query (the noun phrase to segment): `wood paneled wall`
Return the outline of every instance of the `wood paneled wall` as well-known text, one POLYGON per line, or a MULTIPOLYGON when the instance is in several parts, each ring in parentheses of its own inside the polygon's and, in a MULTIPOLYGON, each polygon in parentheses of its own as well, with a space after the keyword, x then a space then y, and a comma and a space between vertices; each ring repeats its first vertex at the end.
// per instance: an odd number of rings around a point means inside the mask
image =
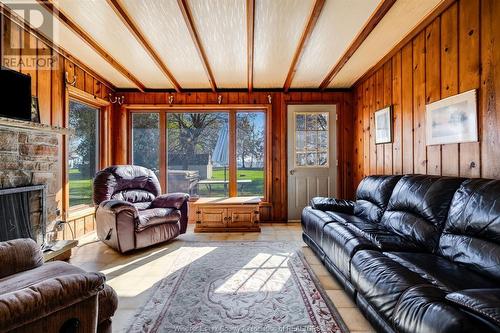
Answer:
MULTIPOLYGON (((272 163, 271 167, 272 183, 272 190, 270 194, 270 206, 269 211, 264 213, 263 220, 282 221, 287 220, 287 109, 287 104, 337 104, 339 117, 338 122, 339 190, 342 197, 352 197, 353 193, 352 188, 351 174, 352 158, 352 142, 350 138, 353 124, 351 98, 351 92, 292 92, 288 93, 274 92, 223 92, 219 94, 208 92, 193 92, 189 93, 173 93, 175 104, 217 104, 218 95, 222 95, 222 104, 268 104, 268 95, 271 95, 272 103, 272 163)), ((115 117, 112 122, 116 125, 113 132, 114 144, 114 163, 127 163, 127 128, 128 124, 126 112, 117 107, 114 111, 115 117)), ((168 104, 168 93, 150 93, 124 92, 116 95, 125 95, 125 104, 168 104)))
MULTIPOLYGON (((14 47, 15 61, 4 61, 3 55, 5 50, 0 49, 0 54, 2 55, 1 64, 9 68, 31 76, 32 94, 38 97, 41 123, 62 127, 66 127, 65 107, 66 103, 65 98, 65 72, 68 72, 68 81, 72 83, 75 78, 75 87, 92 95, 106 99, 108 95, 112 90, 109 83, 104 83, 97 79, 95 75, 86 71, 77 65, 65 55, 64 56, 55 49, 46 44, 40 39, 27 27, 22 27, 12 22, 10 18, 2 13, 0 15, 2 27, 2 47, 14 47), (23 66, 22 60, 35 61, 47 56, 52 56, 54 60, 53 67, 43 67, 23 66), (23 55, 23 51, 27 45, 32 48, 36 44, 36 55, 23 55)), ((91 230, 89 220, 94 218, 78 216, 78 219, 66 221, 72 226, 73 233, 67 228, 60 234, 60 238, 69 239, 76 238, 91 230)), ((59 159, 60 177, 57 181, 58 191, 56 198, 59 210, 63 211, 63 198, 64 176, 63 151, 60 146, 59 159)))
POLYGON ((496 14, 500 13, 500 0, 459 0, 453 3, 425 27, 421 27, 407 44, 393 51, 392 57, 368 72, 354 88, 354 130, 353 171, 354 187, 367 174, 399 174, 414 173, 470 177, 500 178, 500 21, 496 14), (425 104, 472 89, 478 89, 478 117, 480 142, 470 143, 426 146, 425 123, 425 104), (374 111, 393 104, 393 143, 374 145, 374 111))
MULTIPOLYGON (((16 48, 20 45, 36 45, 37 53, 36 58, 40 58, 48 56, 52 56, 54 60, 54 66, 50 69, 44 66, 33 69, 32 66, 23 66, 21 59, 26 60, 25 55, 23 58, 23 47, 19 50, 15 51, 18 55, 19 60, 14 62, 4 62, 3 58, 1 63, 9 68, 31 76, 32 80, 32 94, 38 97, 41 123, 64 127, 65 125, 64 113, 65 77, 65 72, 68 72, 68 81, 72 82, 76 75, 75 87, 81 90, 96 96, 107 99, 108 94, 113 90, 106 84, 98 80, 90 73, 77 66, 74 62, 64 57, 55 50, 33 35, 29 29, 24 29, 16 24, 12 24, 10 19, 1 13, 1 21, 4 27, 2 38, 4 47, 9 47, 11 40, 16 48)), ((30 57, 29 61, 36 61, 35 57, 30 57)), ((4 54, 3 49, 1 54, 4 54)))

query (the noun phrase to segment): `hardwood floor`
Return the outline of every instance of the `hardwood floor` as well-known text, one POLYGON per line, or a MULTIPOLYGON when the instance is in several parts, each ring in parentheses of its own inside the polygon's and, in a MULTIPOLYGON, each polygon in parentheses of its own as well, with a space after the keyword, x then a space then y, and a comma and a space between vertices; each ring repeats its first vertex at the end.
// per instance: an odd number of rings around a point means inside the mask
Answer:
POLYGON ((70 263, 90 271, 100 271, 106 274, 108 283, 115 289, 119 296, 119 307, 113 319, 113 332, 124 332, 136 310, 140 306, 148 299, 151 288, 155 283, 165 277, 165 270, 175 259, 177 254, 175 250, 192 242, 209 241, 282 241, 296 243, 297 247, 302 251, 330 298, 337 308, 344 321, 352 333, 375 332, 360 312, 353 301, 345 294, 341 286, 329 273, 310 249, 302 241, 300 223, 266 223, 261 226, 262 233, 193 233, 193 225, 189 225, 187 233, 170 242, 125 255, 118 253, 97 240, 95 234, 88 235, 80 240, 80 245, 73 252, 70 263))

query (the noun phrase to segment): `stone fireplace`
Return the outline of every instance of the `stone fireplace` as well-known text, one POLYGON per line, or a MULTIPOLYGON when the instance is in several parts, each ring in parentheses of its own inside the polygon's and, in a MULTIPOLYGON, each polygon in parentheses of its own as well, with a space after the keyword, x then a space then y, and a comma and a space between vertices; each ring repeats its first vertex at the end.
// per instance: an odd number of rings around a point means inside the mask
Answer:
POLYGON ((0 241, 4 241, 19 238, 31 238, 37 241, 41 245, 46 243, 46 220, 47 216, 46 209, 46 185, 31 185, 4 189, 0 189, 0 241))
MULTIPOLYGON (((61 128, 40 124, 3 118, 0 117, 0 189, 14 189, 33 186, 37 190, 29 191, 30 213, 31 220, 38 218, 45 221, 45 231, 52 231, 56 220, 62 208, 62 181, 63 177, 62 160, 62 144, 63 136, 68 131, 61 128), (39 206, 42 202, 46 203, 44 209, 39 206), (46 194, 42 201, 38 196, 46 194), (35 185, 44 185, 43 189, 35 185), (36 216, 39 214, 45 214, 45 216, 36 216)), ((20 195, 19 200, 23 200, 20 195)))

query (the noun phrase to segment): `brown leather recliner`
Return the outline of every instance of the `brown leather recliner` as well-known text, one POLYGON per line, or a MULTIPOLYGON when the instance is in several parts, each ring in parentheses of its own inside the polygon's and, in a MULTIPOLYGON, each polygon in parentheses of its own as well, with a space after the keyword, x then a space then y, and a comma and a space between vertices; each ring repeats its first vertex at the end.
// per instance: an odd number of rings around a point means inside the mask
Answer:
POLYGON ((109 286, 105 284, 105 276, 101 273, 86 272, 77 267, 62 261, 55 261, 44 263, 43 253, 39 245, 31 239, 16 239, 0 243, 0 256, 1 260, 0 275, 0 332, 24 333, 29 332, 96 332, 97 326, 97 333, 112 333, 111 319, 117 309, 118 297, 115 291, 109 286))
POLYGON ((96 225, 98 238, 111 247, 123 253, 131 250, 145 247, 172 239, 186 232, 188 217, 188 203, 189 195, 185 193, 176 193, 161 195, 161 189, 157 178, 153 171, 143 167, 130 165, 112 166, 98 172, 94 180, 94 192, 93 196, 96 207, 96 225))

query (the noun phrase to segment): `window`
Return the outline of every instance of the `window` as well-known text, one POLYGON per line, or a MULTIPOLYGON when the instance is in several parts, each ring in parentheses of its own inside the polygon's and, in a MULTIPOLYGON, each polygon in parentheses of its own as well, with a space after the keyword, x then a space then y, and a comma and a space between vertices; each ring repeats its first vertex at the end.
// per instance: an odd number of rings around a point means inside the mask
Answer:
POLYGON ((238 112, 236 120, 236 134, 237 182, 238 196, 264 196, 264 167, 265 147, 264 143, 265 133, 265 112, 238 112))
POLYGON ((206 197, 228 197, 229 181, 229 114, 224 112, 204 112, 202 113, 168 113, 167 118, 167 140, 168 192, 183 192, 206 197))
POLYGON ((303 113, 297 112, 294 114, 295 120, 295 167, 328 167, 329 163, 328 158, 329 147, 328 136, 329 130, 328 113, 311 112, 303 113))
POLYGON ((92 192, 93 178, 98 169, 99 163, 99 109, 80 102, 75 100, 70 100, 69 105, 69 127, 75 131, 69 136, 69 158, 68 162, 69 174, 69 206, 72 207, 80 205, 93 205, 92 192))
POLYGON ((253 196, 266 197, 266 162, 267 155, 266 132, 266 113, 264 108, 257 110, 240 110, 232 109, 210 110, 195 110, 191 109, 181 110, 130 111, 131 126, 130 131, 131 163, 144 166, 155 170, 166 192, 187 192, 193 197, 214 197, 253 196))
POLYGON ((132 113, 132 164, 142 166, 150 169, 154 171, 158 177, 160 176, 159 171, 160 167, 159 140, 160 135, 159 122, 159 113, 132 113))

